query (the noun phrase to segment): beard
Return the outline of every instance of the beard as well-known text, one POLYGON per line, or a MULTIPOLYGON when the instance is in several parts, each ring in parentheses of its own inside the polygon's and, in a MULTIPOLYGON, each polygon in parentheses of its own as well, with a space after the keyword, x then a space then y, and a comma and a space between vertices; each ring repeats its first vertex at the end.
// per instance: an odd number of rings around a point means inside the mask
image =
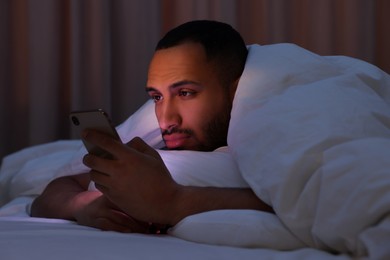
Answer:
MULTIPOLYGON (((226 103, 224 110, 218 114, 211 120, 202 127, 203 132, 205 137, 203 142, 198 141, 196 145, 189 147, 180 147, 174 149, 176 150, 184 150, 207 151, 212 151, 220 147, 227 145, 227 137, 230 119, 231 108, 232 106, 226 103)), ((186 134, 192 136, 195 140, 199 140, 197 137, 195 132, 191 129, 184 129, 175 128, 163 131, 161 135, 168 135, 174 133, 181 133, 186 134)))
POLYGON ((213 120, 206 124, 204 128, 205 138, 205 143, 200 145, 199 150, 204 151, 211 151, 223 146, 227 146, 227 137, 230 119, 230 114, 231 110, 230 107, 224 111, 216 116, 213 120))

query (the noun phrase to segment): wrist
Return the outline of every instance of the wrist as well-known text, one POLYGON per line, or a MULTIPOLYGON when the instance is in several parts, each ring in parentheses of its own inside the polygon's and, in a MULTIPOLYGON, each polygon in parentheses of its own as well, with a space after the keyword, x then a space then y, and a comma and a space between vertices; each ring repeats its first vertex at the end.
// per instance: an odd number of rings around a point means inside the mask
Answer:
POLYGON ((188 195, 188 187, 180 185, 178 185, 178 186, 171 202, 171 207, 170 211, 171 215, 169 219, 170 221, 166 224, 173 226, 175 225, 188 215, 188 207, 189 201, 186 201, 186 197, 190 197, 188 195))
POLYGON ((172 211, 171 209, 172 214, 170 219, 171 221, 167 223, 172 226, 176 225, 180 221, 188 216, 205 211, 209 210, 209 205, 203 201, 203 193, 207 188, 203 187, 199 187, 185 186, 180 185, 176 192, 172 205, 172 211))

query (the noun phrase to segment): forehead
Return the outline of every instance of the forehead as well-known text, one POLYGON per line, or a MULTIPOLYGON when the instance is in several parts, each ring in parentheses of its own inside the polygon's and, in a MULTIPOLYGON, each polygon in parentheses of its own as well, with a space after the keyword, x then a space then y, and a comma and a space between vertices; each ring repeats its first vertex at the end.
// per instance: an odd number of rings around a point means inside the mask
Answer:
POLYGON ((156 51, 150 63, 148 74, 148 86, 171 84, 178 81, 188 80, 193 81, 203 81, 208 79, 214 75, 211 62, 208 62, 205 52, 201 44, 197 43, 185 43, 173 47, 156 51))

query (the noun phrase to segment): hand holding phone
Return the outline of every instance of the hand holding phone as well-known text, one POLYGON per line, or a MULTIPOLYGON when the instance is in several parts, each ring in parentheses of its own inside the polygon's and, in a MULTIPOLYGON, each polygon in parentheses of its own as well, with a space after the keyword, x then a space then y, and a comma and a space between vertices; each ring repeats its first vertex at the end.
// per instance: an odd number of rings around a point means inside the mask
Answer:
MULTIPOLYGON (((72 126, 80 136, 84 129, 92 129, 108 135, 117 140, 121 141, 119 136, 115 128, 112 124, 107 113, 101 109, 96 110, 82 111, 75 111, 70 113, 70 119, 72 126)), ((87 142, 82 139, 83 142, 88 152, 95 155, 102 157, 108 158, 112 158, 111 154, 104 150, 99 147, 87 142)))

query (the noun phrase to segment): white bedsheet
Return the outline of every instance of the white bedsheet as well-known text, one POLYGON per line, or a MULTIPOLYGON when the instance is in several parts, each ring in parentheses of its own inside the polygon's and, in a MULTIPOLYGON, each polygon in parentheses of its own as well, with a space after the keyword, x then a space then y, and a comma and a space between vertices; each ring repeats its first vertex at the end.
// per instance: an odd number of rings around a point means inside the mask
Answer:
MULTIPOLYGON (((278 216, 261 212, 235 211, 214 211, 188 217, 171 230, 171 236, 201 243, 239 247, 270 248, 289 252, 260 249, 238 251, 272 259, 297 259, 327 257, 332 255, 320 253, 324 250, 356 256, 368 255, 370 259, 385 259, 390 257, 390 123, 390 80, 388 75, 373 66, 361 61, 345 57, 321 57, 290 44, 280 44, 267 46, 250 46, 249 57, 234 100, 228 139, 229 149, 208 153, 185 151, 159 151, 176 181, 188 185, 203 185, 245 187, 249 185, 261 199, 273 206, 278 216), (246 239, 232 239, 226 234, 236 234, 246 239)), ((23 216, 33 196, 40 193, 48 181, 56 177, 86 171, 79 158, 85 152, 78 141, 63 141, 30 148, 5 158, 0 173, 0 215, 23 216)), ((158 147, 161 141, 152 103, 148 103, 118 128, 124 142, 137 135, 142 137, 150 144, 158 147)), ((27 227, 36 228, 30 222, 27 227)), ((5 236, 0 235, 0 244, 5 236)))
POLYGON ((251 249, 221 246, 214 246, 190 242, 168 236, 133 234, 125 234, 114 232, 104 232, 91 228, 77 225, 71 222, 61 220, 39 219, 35 218, 3 217, 0 220, 0 258, 8 260, 15 259, 46 260, 45 259, 67 260, 71 259, 78 260, 92 259, 97 260, 137 259, 165 259, 176 260, 188 259, 260 259, 310 259, 326 260, 333 259, 349 259, 345 256, 334 256, 328 253, 309 248, 286 252, 267 249, 251 249))

